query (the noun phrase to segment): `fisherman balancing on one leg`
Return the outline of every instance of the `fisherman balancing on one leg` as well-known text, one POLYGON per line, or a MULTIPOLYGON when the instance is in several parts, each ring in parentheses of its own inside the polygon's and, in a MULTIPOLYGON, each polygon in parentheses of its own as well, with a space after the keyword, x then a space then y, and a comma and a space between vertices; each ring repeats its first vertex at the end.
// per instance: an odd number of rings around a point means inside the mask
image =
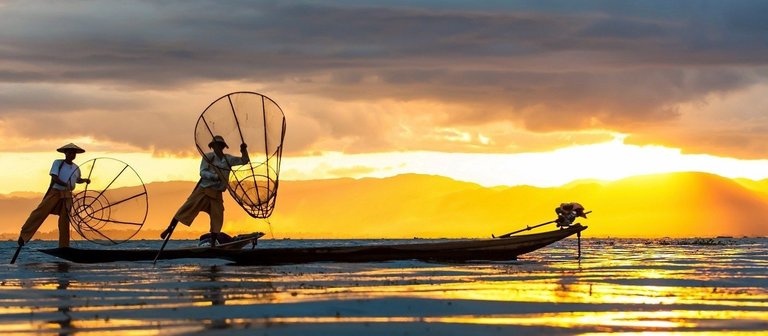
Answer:
POLYGON ((232 167, 247 164, 250 160, 245 142, 240 147, 241 157, 232 156, 223 152, 228 146, 222 136, 216 135, 208 145, 213 151, 205 154, 200 166, 200 180, 190 196, 177 212, 166 230, 161 233, 161 238, 165 239, 167 235, 171 234, 178 222, 190 226, 200 211, 208 212, 210 219, 210 237, 211 247, 215 247, 217 243, 221 243, 225 234, 220 234, 223 223, 224 208, 223 199, 223 193, 226 189, 232 167))
POLYGON ((73 204, 72 193, 76 183, 90 183, 90 179, 82 179, 77 165, 72 162, 77 154, 86 152, 81 148, 71 143, 57 149, 57 151, 65 154, 65 159, 58 159, 54 161, 50 172, 51 180, 50 186, 38 207, 33 211, 22 227, 18 242, 19 246, 22 246, 30 240, 37 231, 49 214, 58 215, 59 247, 68 247, 70 242, 70 235, 69 212, 73 204))

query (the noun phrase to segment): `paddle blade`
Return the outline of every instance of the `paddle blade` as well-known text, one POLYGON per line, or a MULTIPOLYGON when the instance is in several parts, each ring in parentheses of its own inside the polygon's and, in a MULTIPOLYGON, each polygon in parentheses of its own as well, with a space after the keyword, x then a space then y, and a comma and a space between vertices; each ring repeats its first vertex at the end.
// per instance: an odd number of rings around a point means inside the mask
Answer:
POLYGON ((154 266, 161 255, 163 251, 171 237, 174 231, 177 224, 178 223, 174 220, 167 230, 163 232, 164 236, 164 240, 158 252, 153 261, 154 266))
POLYGON ((22 245, 19 245, 14 254, 10 262, 10 264, 14 264, 16 261, 22 248, 22 245))

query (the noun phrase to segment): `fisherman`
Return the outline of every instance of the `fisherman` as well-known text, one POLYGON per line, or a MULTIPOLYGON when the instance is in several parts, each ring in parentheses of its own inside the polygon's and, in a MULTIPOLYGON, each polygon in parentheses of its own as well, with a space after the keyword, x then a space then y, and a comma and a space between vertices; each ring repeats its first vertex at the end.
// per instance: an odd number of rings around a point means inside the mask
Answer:
POLYGON ((32 238, 49 214, 58 215, 59 247, 69 247, 70 243, 70 235, 69 212, 73 204, 72 191, 78 183, 91 183, 90 179, 82 179, 80 173, 78 166, 72 162, 77 155, 86 152, 81 148, 71 143, 57 149, 58 152, 65 154, 65 159, 58 159, 53 162, 50 172, 51 180, 49 187, 41 202, 36 209, 32 211, 29 217, 23 225, 18 240, 18 245, 22 246, 28 242, 32 238))
POLYGON ((580 204, 575 202, 568 203, 562 203, 558 208, 554 209, 558 216, 556 222, 557 227, 566 228, 574 222, 577 217, 587 218, 584 207, 580 204))
POLYGON ((218 237, 223 225, 224 207, 222 194, 226 189, 232 167, 247 164, 250 160, 247 150, 247 146, 244 142, 240 146, 241 157, 232 156, 222 151, 229 147, 222 136, 216 135, 208 145, 213 151, 205 154, 200 164, 200 179, 196 187, 186 201, 177 211, 166 230, 160 234, 163 239, 173 231, 178 222, 190 226, 200 211, 208 212, 210 219, 210 236, 211 248, 222 241, 218 237))

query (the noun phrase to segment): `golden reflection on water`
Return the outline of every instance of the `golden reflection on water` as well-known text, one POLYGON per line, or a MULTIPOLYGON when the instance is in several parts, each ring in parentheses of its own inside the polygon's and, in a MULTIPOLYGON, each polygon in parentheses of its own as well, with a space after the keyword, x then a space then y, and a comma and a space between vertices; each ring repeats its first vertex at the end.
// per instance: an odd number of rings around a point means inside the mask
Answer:
POLYGON ((458 323, 504 325, 530 325, 564 327, 568 328, 578 326, 589 325, 610 327, 619 326, 645 328, 663 328, 692 327, 696 324, 674 320, 683 317, 666 312, 662 314, 653 314, 657 312, 645 312, 634 314, 619 312, 617 313, 600 313, 578 314, 571 313, 551 314, 526 314, 510 316, 463 316, 441 317, 407 317, 403 316, 381 317, 276 317, 257 319, 226 319, 229 324, 239 324, 259 322, 284 323, 352 323, 413 322, 446 323, 458 323))
POLYGON ((0 291, 0 333, 55 332, 87 334, 146 335, 201 332, 207 329, 245 328, 275 324, 301 324, 410 323, 548 327, 589 332, 654 332, 736 330, 746 325, 749 331, 768 330, 767 248, 761 245, 757 248, 699 249, 692 250, 687 247, 657 247, 662 251, 648 251, 647 246, 620 248, 614 246, 584 251, 592 255, 580 263, 572 260, 572 250, 554 248, 551 254, 538 254, 526 261, 506 264, 478 264, 438 265, 422 263, 410 264, 319 264, 273 267, 236 267, 213 265, 171 265, 155 268, 142 264, 72 265, 57 263, 43 263, 27 268, 6 268, 0 291), (379 301, 394 305, 381 309, 379 301), (283 308, 279 314, 271 311, 276 307, 283 308), (320 307, 318 312, 306 307, 320 307))
MULTIPOLYGON (((356 299, 386 297, 399 293, 406 293, 410 297, 442 299, 478 300, 520 302, 576 303, 590 303, 594 304, 605 303, 665 305, 676 304, 698 304, 753 307, 768 307, 768 292, 759 290, 699 287, 628 286, 608 284, 575 284, 512 282, 481 282, 461 283, 413 285, 369 286, 341 287, 322 289, 295 289, 289 298, 285 293, 276 294, 276 302, 295 302, 305 300, 316 300, 315 296, 322 296, 328 299, 356 299)), ((249 303, 248 298, 241 298, 235 302, 249 303)))
POLYGON ((131 319, 103 319, 101 320, 83 320, 72 323, 72 329, 78 331, 76 335, 117 335, 138 336, 161 335, 171 335, 198 332, 204 329, 202 326, 191 326, 186 322, 180 322, 165 321, 161 322, 131 319))
POLYGON ((31 330, 36 334, 50 334, 53 332, 66 335, 123 335, 132 336, 171 335, 199 332, 203 330, 203 326, 192 325, 188 322, 178 322, 166 321, 160 322, 135 319, 97 319, 93 320, 82 320, 66 322, 33 322, 10 324, 6 324, 0 323, 0 330, 4 335, 23 334, 29 334, 31 330))
POLYGON ((571 313, 535 314, 508 316, 491 316, 487 317, 467 316, 439 318, 426 320, 448 323, 452 322, 480 324, 542 325, 569 328, 580 326, 626 327, 659 329, 690 328, 698 326, 697 320, 718 320, 725 321, 736 318, 741 319, 749 319, 757 321, 768 319, 768 312, 736 311, 687 311, 675 310, 673 311, 648 311, 626 312, 591 312, 571 313))
POLYGON ((698 325, 694 320, 717 320, 726 321, 734 318, 751 319, 757 321, 768 319, 768 312, 717 311, 642 311, 640 312, 600 312, 529 314, 482 316, 413 317, 401 316, 376 317, 378 316, 362 317, 328 316, 324 317, 278 317, 243 319, 223 319, 229 325, 234 325, 254 323, 365 323, 404 322, 453 323, 483 324, 498 325, 546 326, 568 328, 573 328, 581 326, 599 326, 607 328, 620 327, 628 327, 640 329, 659 329, 692 328, 698 325))

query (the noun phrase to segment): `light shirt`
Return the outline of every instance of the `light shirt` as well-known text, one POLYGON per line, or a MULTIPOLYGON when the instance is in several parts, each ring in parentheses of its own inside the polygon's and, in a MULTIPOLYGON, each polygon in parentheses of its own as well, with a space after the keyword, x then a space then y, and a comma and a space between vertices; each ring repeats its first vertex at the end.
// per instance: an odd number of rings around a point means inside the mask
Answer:
POLYGON ((200 174, 201 178, 199 186, 203 188, 213 188, 219 191, 223 191, 226 190, 227 184, 232 166, 240 166, 248 163, 248 161, 241 157, 238 157, 226 154, 221 158, 217 157, 213 152, 205 153, 205 157, 202 159, 200 167, 200 174), (217 168, 223 177, 223 181, 217 172, 217 168))
POLYGON ((72 190, 75 188, 77 180, 80 179, 80 171, 78 166, 74 163, 70 164, 66 163, 64 159, 58 159, 53 162, 50 174, 58 177, 59 179, 68 184, 68 187, 54 183, 52 187, 58 190, 72 190))

